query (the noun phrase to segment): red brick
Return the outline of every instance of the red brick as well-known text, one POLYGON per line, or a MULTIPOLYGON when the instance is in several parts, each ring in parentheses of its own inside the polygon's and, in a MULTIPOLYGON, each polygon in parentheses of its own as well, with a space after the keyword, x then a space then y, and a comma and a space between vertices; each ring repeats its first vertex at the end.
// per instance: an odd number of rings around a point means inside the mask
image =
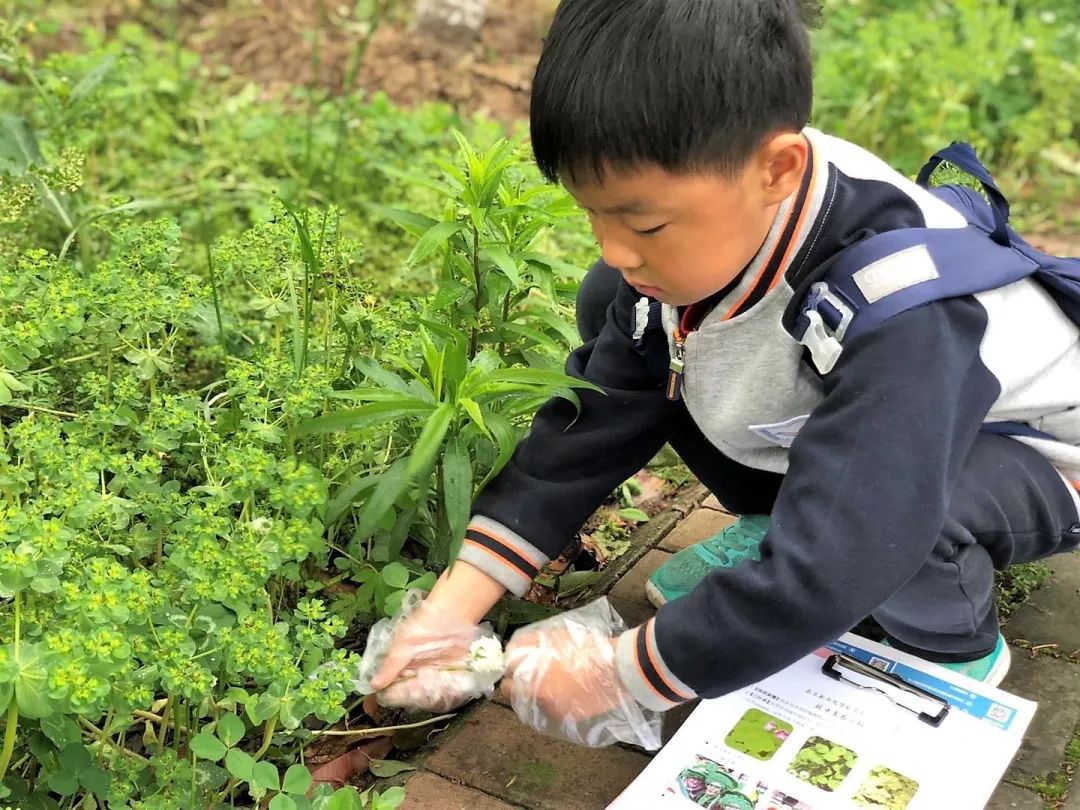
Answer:
POLYGON ((475 788, 491 796, 534 810, 599 810, 615 799, 650 761, 645 755, 620 748, 589 749, 541 736, 520 723, 510 710, 489 702, 473 711, 459 731, 446 742, 427 763, 428 769, 440 775, 475 788))
POLYGON ((706 509, 698 509, 690 514, 671 531, 660 544, 660 549, 670 552, 676 552, 710 537, 716 534, 734 522, 735 518, 727 513, 706 509))
POLYGON ((648 605, 645 593, 645 584, 649 576, 669 559, 671 555, 664 551, 653 549, 646 553, 644 557, 620 579, 610 593, 612 597, 641 605, 648 605))
POLYGON ((518 805, 511 805, 464 786, 456 784, 432 773, 418 773, 409 779, 405 785, 406 798, 400 810, 514 810, 518 805))
POLYGON ((702 503, 702 507, 708 509, 725 512, 726 511, 714 494, 710 494, 702 503))

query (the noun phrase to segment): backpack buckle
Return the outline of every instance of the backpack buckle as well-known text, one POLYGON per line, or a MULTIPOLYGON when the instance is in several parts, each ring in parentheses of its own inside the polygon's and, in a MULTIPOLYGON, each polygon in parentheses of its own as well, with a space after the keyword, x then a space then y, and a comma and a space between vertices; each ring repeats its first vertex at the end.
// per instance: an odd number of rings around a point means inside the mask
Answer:
POLYGON ((814 364, 822 374, 827 374, 834 368, 842 351, 842 341, 854 317, 854 311, 823 282, 818 282, 811 287, 803 314, 808 319, 808 325, 799 342, 809 349, 814 364), (821 304, 826 304, 834 310, 836 324, 833 328, 827 323, 820 310, 821 304))

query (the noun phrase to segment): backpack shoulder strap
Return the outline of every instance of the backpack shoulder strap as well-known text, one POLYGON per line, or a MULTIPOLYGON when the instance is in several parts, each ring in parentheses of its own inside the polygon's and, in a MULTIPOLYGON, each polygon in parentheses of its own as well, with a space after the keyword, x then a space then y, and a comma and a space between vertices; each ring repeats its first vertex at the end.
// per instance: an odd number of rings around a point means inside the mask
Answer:
POLYGON ((1014 248, 999 245, 977 226, 958 229, 906 229, 883 233, 860 242, 839 254, 822 277, 811 285, 798 310, 790 333, 809 349, 814 366, 825 375, 836 365, 845 340, 869 331, 898 314, 933 301, 977 293, 1004 286, 1035 274, 1040 264, 1014 248))
POLYGON ((825 273, 811 285, 800 302, 787 312, 784 321, 793 337, 809 349, 813 364, 822 375, 831 371, 839 358, 844 340, 868 331, 899 313, 939 300, 989 291, 1032 276, 1041 282, 1068 317, 1080 326, 1080 260, 1049 256, 1034 249, 1009 226, 1010 205, 971 145, 956 142, 935 154, 918 175, 918 185, 928 189, 931 176, 940 165, 947 162, 971 176, 980 184, 983 194, 961 185, 944 185, 930 192, 963 214, 969 225, 963 229, 910 228, 878 234, 850 247, 834 257, 825 273))

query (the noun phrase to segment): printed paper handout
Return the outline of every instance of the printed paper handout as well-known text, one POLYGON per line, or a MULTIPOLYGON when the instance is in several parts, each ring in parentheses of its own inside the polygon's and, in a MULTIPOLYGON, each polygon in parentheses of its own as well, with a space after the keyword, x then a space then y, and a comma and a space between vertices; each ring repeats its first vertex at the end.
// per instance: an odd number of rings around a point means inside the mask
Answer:
POLYGON ((854 635, 848 635, 770 678, 722 698, 703 701, 673 738, 610 808, 619 810, 711 808, 715 810, 827 810, 831 808, 881 808, 885 810, 977 810, 984 807, 1015 754, 1034 713, 1034 703, 854 635))

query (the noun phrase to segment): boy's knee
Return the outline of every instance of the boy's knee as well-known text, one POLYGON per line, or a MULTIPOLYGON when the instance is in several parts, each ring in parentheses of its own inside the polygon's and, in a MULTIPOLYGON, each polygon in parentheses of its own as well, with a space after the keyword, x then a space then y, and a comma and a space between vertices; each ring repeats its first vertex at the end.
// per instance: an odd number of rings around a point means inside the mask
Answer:
POLYGON ((576 305, 576 317, 579 334, 584 342, 588 342, 598 336, 606 320, 608 308, 614 299, 621 279, 620 273, 601 261, 597 261, 582 280, 578 291, 576 305))

